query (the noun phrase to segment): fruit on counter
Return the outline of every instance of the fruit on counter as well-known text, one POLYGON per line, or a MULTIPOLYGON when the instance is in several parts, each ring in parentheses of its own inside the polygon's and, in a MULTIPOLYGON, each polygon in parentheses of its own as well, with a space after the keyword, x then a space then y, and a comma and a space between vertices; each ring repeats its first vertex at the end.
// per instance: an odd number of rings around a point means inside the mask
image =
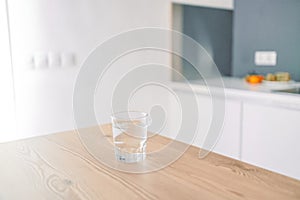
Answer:
POLYGON ((291 79, 291 77, 289 73, 287 72, 278 72, 274 74, 271 73, 267 74, 265 80, 270 81, 290 81, 291 79))
POLYGON ((276 76, 274 74, 270 73, 269 72, 266 76, 265 80, 270 81, 276 81, 276 76))
POLYGON ((246 81, 251 84, 256 84, 260 83, 264 80, 264 76, 260 75, 247 75, 245 78, 246 81))
POLYGON ((291 80, 290 75, 288 72, 278 72, 274 75, 276 76, 276 81, 290 81, 291 80))

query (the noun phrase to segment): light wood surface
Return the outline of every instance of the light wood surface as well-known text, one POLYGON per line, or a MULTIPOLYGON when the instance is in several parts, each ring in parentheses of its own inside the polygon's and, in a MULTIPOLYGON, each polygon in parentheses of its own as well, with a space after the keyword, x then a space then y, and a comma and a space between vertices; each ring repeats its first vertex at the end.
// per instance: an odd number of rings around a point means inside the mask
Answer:
MULTIPOLYGON (((277 200, 300 199, 300 182, 296 180, 232 159, 212 153, 203 159, 198 159, 199 149, 195 147, 190 147, 181 158, 164 169, 154 172, 143 174, 136 174, 120 172, 105 166, 98 161, 86 151, 76 131, 71 131, 14 142, 0 144, 0 200, 47 200, 66 199, 70 200, 89 199, 203 199, 213 200, 228 199, 268 199, 277 200)), ((149 149, 164 146, 170 140, 160 136, 150 138, 149 149)), ((110 126, 106 126, 107 138, 110 134, 110 126)))

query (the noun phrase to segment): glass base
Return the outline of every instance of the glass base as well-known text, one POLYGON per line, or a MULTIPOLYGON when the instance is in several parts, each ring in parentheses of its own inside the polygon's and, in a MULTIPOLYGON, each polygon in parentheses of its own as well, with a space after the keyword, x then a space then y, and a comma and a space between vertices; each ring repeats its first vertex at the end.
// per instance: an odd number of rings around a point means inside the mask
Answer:
POLYGON ((120 149, 115 149, 115 156, 117 160, 125 163, 134 163, 142 161, 146 158, 146 154, 144 153, 130 153, 122 151, 118 150, 120 149))

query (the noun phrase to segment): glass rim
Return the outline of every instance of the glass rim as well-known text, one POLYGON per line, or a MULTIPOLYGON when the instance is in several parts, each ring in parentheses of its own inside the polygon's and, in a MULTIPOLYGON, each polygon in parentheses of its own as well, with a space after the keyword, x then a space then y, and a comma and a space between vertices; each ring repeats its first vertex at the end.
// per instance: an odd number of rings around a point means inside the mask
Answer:
POLYGON ((139 119, 146 118, 150 115, 146 112, 142 111, 121 111, 113 113, 111 115, 112 120, 113 119, 122 119, 120 120, 124 119, 122 120, 131 119, 139 119), (134 113, 142 115, 142 116, 135 117, 131 117, 130 114, 130 113, 134 113), (125 116, 119 116, 117 115, 125 114, 126 113, 129 115, 125 116))

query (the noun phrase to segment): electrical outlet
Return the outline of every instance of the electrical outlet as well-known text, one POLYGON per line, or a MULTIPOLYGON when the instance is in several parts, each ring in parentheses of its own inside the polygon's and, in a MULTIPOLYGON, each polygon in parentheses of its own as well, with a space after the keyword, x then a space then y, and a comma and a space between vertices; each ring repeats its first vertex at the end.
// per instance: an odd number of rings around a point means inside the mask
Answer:
POLYGON ((256 51, 255 54, 255 64, 258 66, 276 66, 277 62, 277 55, 276 51, 256 51))

